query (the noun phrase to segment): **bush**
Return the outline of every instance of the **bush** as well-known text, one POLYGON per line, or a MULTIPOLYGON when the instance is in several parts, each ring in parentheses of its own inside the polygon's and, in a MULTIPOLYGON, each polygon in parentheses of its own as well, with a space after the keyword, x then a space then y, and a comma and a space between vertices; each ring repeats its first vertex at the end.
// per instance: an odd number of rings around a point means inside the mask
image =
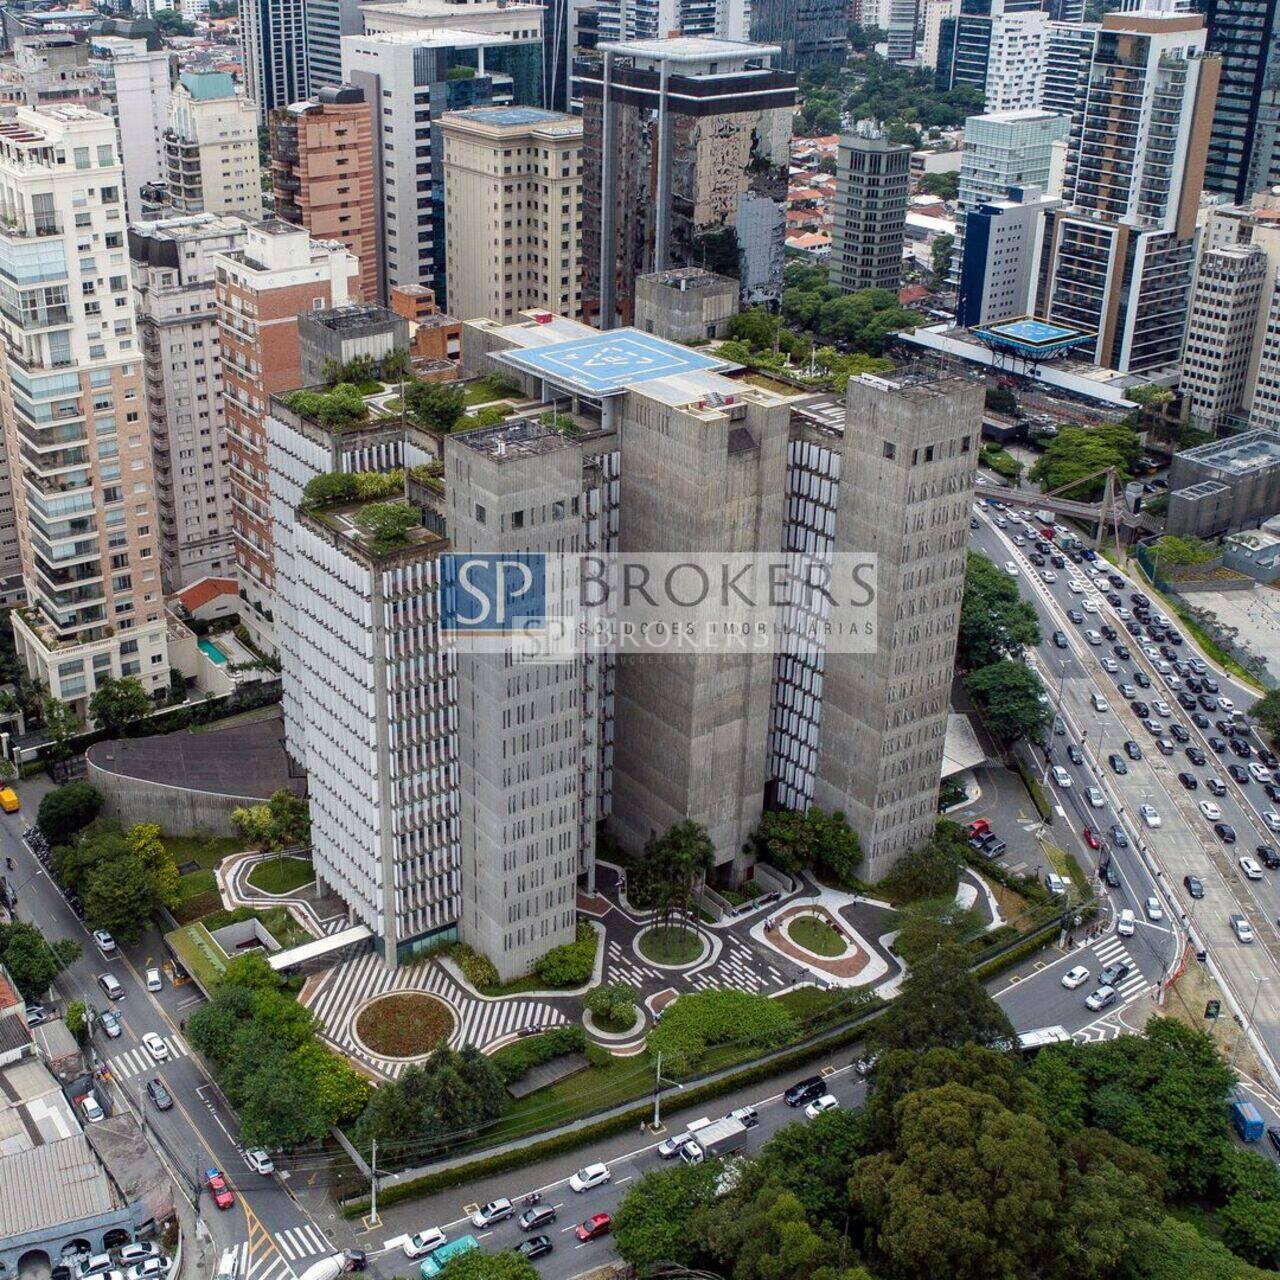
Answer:
POLYGON ((793 1028, 793 1018, 778 1002, 761 995, 725 989, 682 995, 664 1009, 662 1019, 647 1038, 647 1048, 651 1055, 662 1054, 664 1071, 676 1076, 686 1075, 696 1068, 710 1047, 738 1042, 761 1051, 783 1044, 793 1028))
POLYGON ((622 1030, 630 1028, 634 1023, 639 994, 636 988, 627 983, 619 981, 597 987, 588 993, 585 1002, 586 1008, 597 1022, 605 1024, 605 1029, 615 1028, 622 1030))
POLYGON ((553 948, 540 959, 536 967, 537 975, 551 987, 564 988, 574 988, 584 986, 592 977, 598 942, 598 938, 594 928, 589 923, 580 923, 577 927, 577 934, 575 942, 553 948))
POLYGON ((518 1041, 501 1049, 491 1056, 506 1085, 521 1078, 531 1069, 557 1057, 587 1051, 588 1043, 585 1031, 580 1025, 571 1024, 544 1034, 518 1041))
POLYGON ((350 383, 339 383, 330 390, 323 392, 300 390, 290 393, 280 398, 286 407, 303 417, 316 419, 323 424, 341 429, 364 420, 368 414, 366 402, 358 387, 350 383))
POLYGON ((956 824, 943 819, 937 823, 934 834, 926 844, 907 854, 881 882, 881 887, 896 901, 911 902, 923 899, 954 896, 964 859, 963 850, 967 848, 962 829, 956 824))
POLYGON ((456 964, 470 984, 478 989, 499 985, 499 975, 495 965, 485 956, 464 943, 457 943, 450 947, 447 953, 450 959, 456 964))
POLYGON ((96 817, 102 808, 103 797, 94 787, 84 782, 76 782, 58 788, 46 794, 40 802, 37 814, 37 822, 51 846, 65 843, 82 830, 96 817))

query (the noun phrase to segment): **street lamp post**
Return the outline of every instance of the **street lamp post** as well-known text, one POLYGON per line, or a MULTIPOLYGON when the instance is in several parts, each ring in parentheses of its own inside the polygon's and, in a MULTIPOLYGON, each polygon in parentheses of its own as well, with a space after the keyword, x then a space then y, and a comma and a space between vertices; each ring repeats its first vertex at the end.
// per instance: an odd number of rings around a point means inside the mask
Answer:
POLYGON ((1233 1069, 1240 1043, 1247 1033, 1249 1027, 1253 1024, 1256 1007, 1262 984, 1268 979, 1263 975, 1254 975, 1255 988, 1248 1016, 1239 1034, 1234 1042, 1228 1065, 1229 1069, 1233 1069))

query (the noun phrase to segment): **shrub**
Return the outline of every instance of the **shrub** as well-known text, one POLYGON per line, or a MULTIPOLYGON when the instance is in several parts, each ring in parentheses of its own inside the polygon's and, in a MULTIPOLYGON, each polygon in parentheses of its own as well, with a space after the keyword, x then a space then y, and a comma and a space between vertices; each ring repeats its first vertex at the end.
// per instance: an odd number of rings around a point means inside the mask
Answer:
POLYGON ((572 1024, 547 1033, 515 1042, 492 1055, 492 1060, 507 1085, 521 1078, 531 1069, 557 1057, 587 1051, 588 1043, 584 1029, 580 1025, 572 1024))
POLYGON ((585 1001, 586 1007, 593 1017, 620 1028, 630 1027, 635 1022, 635 1012, 639 997, 637 989, 627 983, 619 981, 597 987, 588 993, 585 1001))
POLYGON ((359 388, 351 383, 339 383, 328 391, 297 390, 280 398, 286 407, 303 417, 313 418, 326 425, 342 428, 364 420, 368 413, 367 406, 359 388))
POLYGON ((934 834, 926 844, 904 856, 880 885, 896 900, 909 902, 930 898, 954 896, 964 858, 965 842, 962 829, 956 824, 941 818, 936 825, 934 834))
POLYGON ((687 1074, 696 1068, 710 1047, 733 1042, 750 1044, 753 1049, 765 1050, 784 1043, 793 1028, 793 1018, 783 1006, 765 996, 733 990, 714 990, 682 995, 664 1009, 662 1019, 648 1036, 647 1047, 651 1054, 662 1053, 664 1070, 678 1076, 687 1074))
POLYGON ((495 965, 485 956, 464 943, 456 943, 448 951, 449 958, 456 964, 470 984, 478 989, 499 985, 499 975, 495 965))
POLYGON ((539 960, 536 969, 537 975, 551 987, 570 988, 584 986, 592 977, 597 946, 597 934, 590 924, 582 923, 577 926, 577 934, 575 942, 553 948, 539 960))

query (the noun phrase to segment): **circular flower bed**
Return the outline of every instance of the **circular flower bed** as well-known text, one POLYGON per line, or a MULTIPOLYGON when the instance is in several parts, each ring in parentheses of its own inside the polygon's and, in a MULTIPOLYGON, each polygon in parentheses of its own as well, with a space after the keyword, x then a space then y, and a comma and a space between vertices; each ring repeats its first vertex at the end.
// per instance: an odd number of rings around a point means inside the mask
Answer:
POLYGON ((374 1055, 385 1058, 412 1058, 426 1055, 445 1043, 454 1030, 455 1020, 450 1008, 436 997, 420 992, 397 992, 374 999, 360 1010, 355 1021, 355 1034, 362 1044, 374 1055))
POLYGON ((701 959, 708 949, 708 943, 701 933, 696 930, 679 926, 659 925, 645 929, 636 936, 635 944, 641 956, 655 964, 666 967, 682 967, 701 959))
POLYGON ((799 946, 817 955, 830 958, 842 955, 847 948, 847 941, 828 922, 815 915, 802 915, 791 920, 787 926, 787 936, 799 946))

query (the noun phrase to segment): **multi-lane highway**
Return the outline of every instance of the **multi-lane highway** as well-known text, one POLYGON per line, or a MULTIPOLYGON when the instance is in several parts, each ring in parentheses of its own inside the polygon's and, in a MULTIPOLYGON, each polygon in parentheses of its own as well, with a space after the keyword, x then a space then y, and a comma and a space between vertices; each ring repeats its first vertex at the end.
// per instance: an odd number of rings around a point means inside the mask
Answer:
MULTIPOLYGON (((1126 577, 1118 588, 1106 577, 1117 570, 1103 561, 1060 565, 1035 550, 1034 525, 1016 521, 1010 512, 980 506, 981 520, 972 544, 1002 567, 1008 566, 1038 613, 1045 638, 1034 657, 1066 733, 1052 735, 1052 764, 1066 769, 1071 785, 1059 786, 1051 769, 1047 776, 1067 826, 1078 832, 1088 823, 1105 838, 1117 821, 1123 826, 1129 846, 1122 859, 1108 843, 1126 882, 1123 891, 1138 920, 1137 933, 1165 934, 1170 945, 1153 944, 1172 966, 1178 940, 1192 935, 1227 988, 1237 1012, 1249 1018, 1272 1066, 1280 1057, 1280 873, 1262 868, 1260 879, 1247 879, 1237 860, 1246 855, 1260 862, 1259 845, 1280 846, 1264 815, 1278 808, 1246 767, 1261 768, 1264 745, 1248 728, 1232 728, 1229 718, 1254 696, 1219 671, 1172 622, 1181 643, 1155 642, 1134 615, 1134 597, 1144 589, 1126 577), (1193 692, 1174 666, 1195 658, 1213 683, 1193 692), (1232 914, 1244 914, 1255 934, 1254 943, 1241 943, 1231 923, 1232 914), (1163 921, 1146 921, 1145 903, 1154 878, 1163 921), (1247 758, 1231 749, 1231 737, 1250 749, 1247 758), (1179 692, 1197 700, 1194 710, 1179 704, 1179 692), (1100 809, 1087 796, 1091 786, 1102 792, 1100 809), (1231 777, 1231 765, 1246 771, 1243 782, 1231 777), (1074 744, 1083 763, 1073 764, 1068 751, 1074 744), (1193 898, 1186 877, 1199 881, 1193 898), (1130 759, 1132 741, 1142 758, 1130 759), (1144 821, 1143 805, 1155 812, 1144 821)), ((1156 600, 1149 609, 1159 632, 1160 603, 1156 600)), ((1074 853, 1090 853, 1077 833, 1074 853)))

